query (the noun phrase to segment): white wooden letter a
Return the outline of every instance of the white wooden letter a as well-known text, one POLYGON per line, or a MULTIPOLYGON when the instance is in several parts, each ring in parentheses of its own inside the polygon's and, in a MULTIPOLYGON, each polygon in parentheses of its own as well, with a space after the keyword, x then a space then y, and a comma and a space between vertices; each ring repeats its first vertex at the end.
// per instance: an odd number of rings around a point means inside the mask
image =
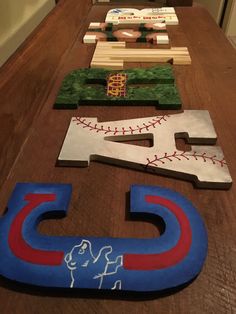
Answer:
POLYGON ((232 181, 224 156, 220 147, 211 145, 215 144, 217 137, 210 117, 208 111, 198 110, 188 110, 178 114, 168 115, 126 120, 106 122, 98 122, 97 118, 79 117, 72 118, 71 122, 58 159, 59 165, 70 166, 88 166, 90 160, 100 160, 109 163, 122 165, 153 172, 182 178, 194 181, 199 187, 210 188, 230 188, 232 181), (153 139, 153 147, 145 147, 119 143, 132 139, 153 139), (193 144, 191 151, 181 151, 176 148, 175 138, 187 138, 188 143, 193 144), (205 144, 203 147, 198 144, 205 144))

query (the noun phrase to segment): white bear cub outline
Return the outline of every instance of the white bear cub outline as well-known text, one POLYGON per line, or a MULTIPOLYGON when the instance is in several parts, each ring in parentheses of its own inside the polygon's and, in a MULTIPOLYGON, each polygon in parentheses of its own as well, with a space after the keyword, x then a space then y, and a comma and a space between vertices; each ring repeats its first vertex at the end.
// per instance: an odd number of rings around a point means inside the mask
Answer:
MULTIPOLYGON (((123 255, 117 256, 115 260, 110 260, 109 257, 113 250, 111 245, 102 247, 96 257, 92 251, 92 245, 90 241, 83 239, 80 244, 73 247, 70 252, 66 254, 64 260, 70 272, 71 278, 71 282, 70 287, 73 288, 77 280, 79 279, 81 272, 86 272, 88 276, 88 280, 92 279, 99 281, 98 289, 102 288, 104 278, 107 276, 111 276, 117 274, 118 269, 123 266, 123 255)), ((115 290, 121 290, 121 280, 116 280, 113 285, 110 289, 115 290)))

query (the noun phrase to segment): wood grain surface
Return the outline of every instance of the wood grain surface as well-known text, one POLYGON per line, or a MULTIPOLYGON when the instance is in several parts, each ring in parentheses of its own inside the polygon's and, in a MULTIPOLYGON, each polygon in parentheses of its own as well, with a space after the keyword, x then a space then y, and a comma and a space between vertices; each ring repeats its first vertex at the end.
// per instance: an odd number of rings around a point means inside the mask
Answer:
MULTIPOLYGON (((2 148, 0 152, 0 196, 1 212, 4 212, 9 196, 17 182, 61 183, 73 183, 73 194, 67 219, 42 222, 38 230, 44 234, 54 235, 108 236, 115 237, 153 237, 159 235, 159 230, 150 222, 130 221, 128 213, 129 206, 128 193, 131 184, 157 185, 173 189, 185 195, 199 210, 207 226, 209 241, 208 257, 203 270, 199 277, 190 285, 175 294, 162 296, 152 295, 148 299, 143 295, 114 298, 101 294, 93 295, 79 291, 64 291, 35 288, 11 282, 0 276, 0 295, 1 313, 155 313, 236 313, 236 191, 235 183, 229 191, 204 190, 193 188, 192 183, 91 161, 89 168, 64 168, 55 166, 71 117, 75 115, 97 117, 101 121, 116 120, 152 116, 163 112, 151 107, 81 107, 77 110, 53 110, 52 107, 61 82, 66 73, 76 68, 89 66, 95 46, 81 43, 90 21, 104 21, 106 13, 113 5, 95 5, 91 7, 90 1, 61 0, 56 8, 30 38, 0 71, 0 143, 2 148)), ((218 137, 218 143, 223 149, 233 180, 236 180, 236 151, 235 147, 236 129, 235 117, 236 113, 236 52, 207 12, 203 8, 177 8, 180 25, 167 27, 172 46, 188 46, 192 59, 192 65, 174 67, 177 83, 183 102, 183 109, 209 109, 218 137)), ((130 66, 145 66, 141 63, 125 65, 130 66)), ((185 146, 180 140, 177 145, 185 146)))

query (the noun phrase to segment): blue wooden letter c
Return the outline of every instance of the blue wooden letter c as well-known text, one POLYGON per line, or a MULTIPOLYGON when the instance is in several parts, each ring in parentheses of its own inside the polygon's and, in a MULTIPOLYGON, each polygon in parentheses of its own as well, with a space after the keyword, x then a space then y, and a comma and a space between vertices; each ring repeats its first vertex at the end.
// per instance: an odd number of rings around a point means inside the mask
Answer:
POLYGON ((44 236, 37 233, 37 226, 47 212, 66 212, 69 204, 71 193, 71 185, 65 184, 38 184, 18 183, 13 192, 8 205, 8 211, 0 220, 0 274, 13 280, 34 285, 52 287, 123 290, 128 291, 159 291, 180 286, 194 279, 200 272, 207 254, 207 235, 203 221, 191 203, 181 195, 168 189, 151 186, 131 186, 131 213, 149 214, 160 216, 165 224, 165 232, 159 237, 150 239, 75 237, 44 236))

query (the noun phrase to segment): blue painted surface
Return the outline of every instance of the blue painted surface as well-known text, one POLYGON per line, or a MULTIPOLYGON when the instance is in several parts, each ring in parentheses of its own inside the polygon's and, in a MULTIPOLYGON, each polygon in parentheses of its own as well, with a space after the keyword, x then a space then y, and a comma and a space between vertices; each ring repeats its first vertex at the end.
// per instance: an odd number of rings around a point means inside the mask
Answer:
POLYGON ((8 211, 0 220, 0 273, 7 278, 21 282, 40 286, 103 289, 112 289, 132 291, 157 291, 177 287, 188 282, 198 275, 204 263, 207 253, 207 234, 203 221, 194 206, 185 198, 181 195, 168 189, 152 186, 141 186, 135 185, 131 186, 131 213, 142 213, 146 215, 150 214, 161 217, 165 223, 165 232, 159 237, 148 239, 122 238, 69 237, 53 236, 47 236, 39 234, 36 229, 44 214, 49 212, 66 213, 68 208, 72 189, 71 185, 65 184, 41 184, 19 183, 15 187, 8 204, 8 211), (188 254, 178 263, 170 267, 153 270, 130 270, 124 268, 124 256, 128 254, 159 254, 172 249, 178 243, 181 233, 179 224, 174 215, 166 208, 159 205, 147 203, 145 199, 146 195, 160 196, 169 200, 181 207, 191 226, 192 242, 188 254), (48 194, 52 193, 56 195, 56 201, 42 204, 34 209, 24 222, 22 235, 25 241, 35 249, 51 251, 63 251, 62 264, 55 266, 43 265, 30 263, 16 257, 8 245, 8 238, 10 227, 16 216, 28 202, 23 199, 28 193, 39 194, 48 194))

